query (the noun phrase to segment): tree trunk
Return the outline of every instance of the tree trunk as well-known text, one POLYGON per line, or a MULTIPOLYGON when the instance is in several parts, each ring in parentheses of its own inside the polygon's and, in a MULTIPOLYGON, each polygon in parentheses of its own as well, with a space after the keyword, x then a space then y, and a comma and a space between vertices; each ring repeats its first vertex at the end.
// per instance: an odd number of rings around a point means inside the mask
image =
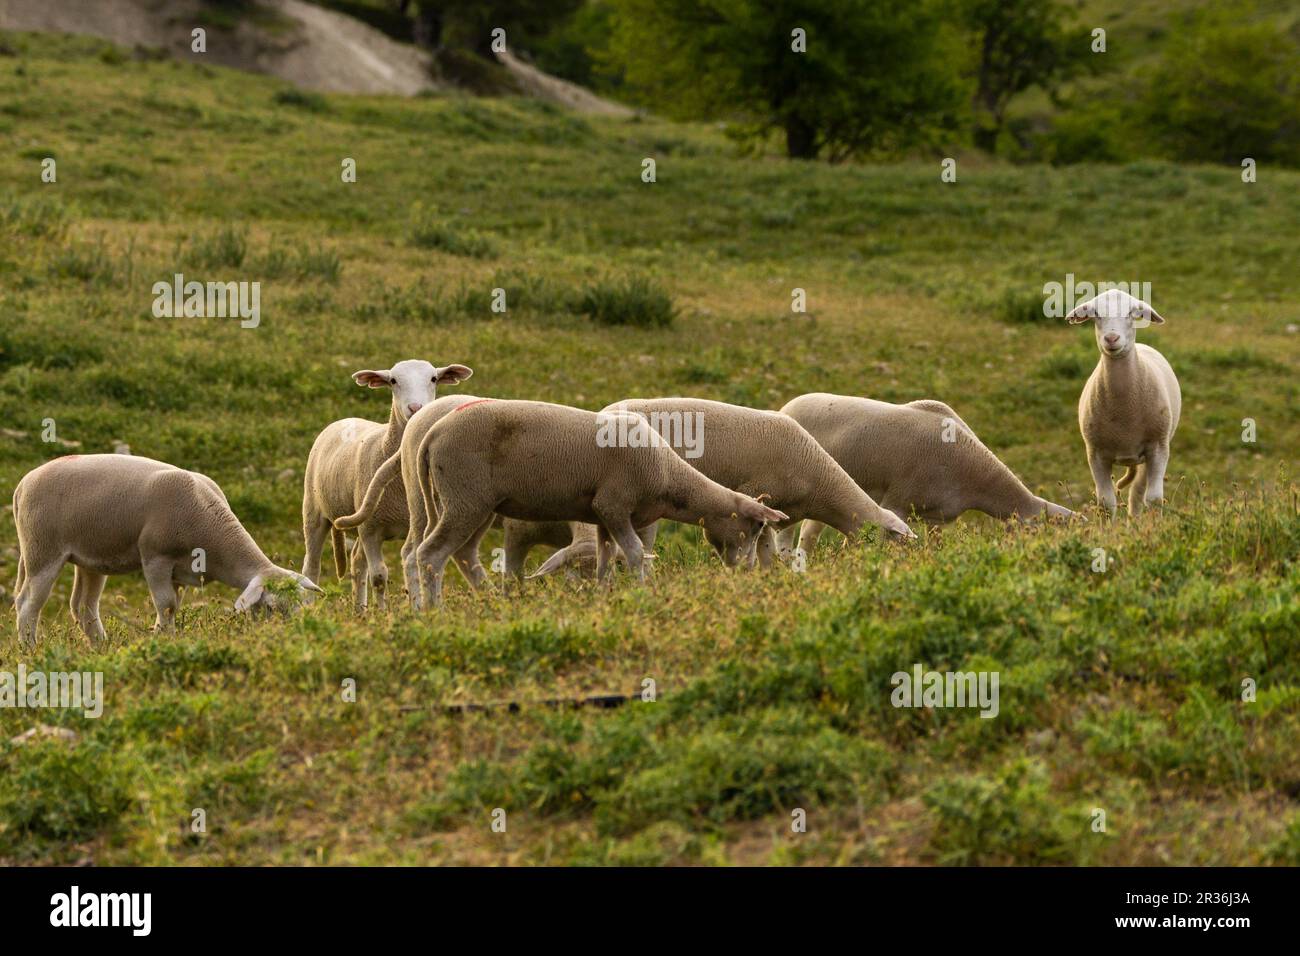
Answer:
POLYGON ((816 130, 799 116, 788 116, 785 121, 785 128, 788 157, 794 159, 815 159, 819 151, 816 135, 816 130))

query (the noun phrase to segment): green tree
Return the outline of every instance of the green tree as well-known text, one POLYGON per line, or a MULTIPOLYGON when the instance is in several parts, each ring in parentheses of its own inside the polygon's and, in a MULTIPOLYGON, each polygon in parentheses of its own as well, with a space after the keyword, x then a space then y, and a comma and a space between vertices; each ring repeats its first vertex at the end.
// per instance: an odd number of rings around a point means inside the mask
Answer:
POLYGON ((1170 33, 1162 58, 1153 71, 1142 98, 1143 126, 1161 153, 1177 160, 1239 163, 1244 158, 1300 163, 1300 43, 1268 22, 1250 22, 1250 9, 1221 5, 1201 10, 1170 33))
POLYGON ((953 125, 961 99, 952 34, 930 3, 887 0, 615 0, 616 18, 610 56, 621 69, 629 92, 654 110, 684 119, 713 118, 730 120, 744 137, 761 140, 774 131, 783 134, 789 156, 808 159, 824 154, 834 161, 853 153, 875 152, 915 145, 938 128, 953 125), (806 52, 794 52, 794 30, 804 30, 806 52))
POLYGON ((1063 26, 1065 7, 1054 0, 964 0, 961 10, 963 25, 972 34, 976 51, 974 67, 975 145, 989 153, 995 152, 998 138, 1005 124, 1007 106, 1015 95, 1033 86, 1039 86, 1051 92, 1068 71, 1071 61, 1068 52, 1071 36, 1063 26))

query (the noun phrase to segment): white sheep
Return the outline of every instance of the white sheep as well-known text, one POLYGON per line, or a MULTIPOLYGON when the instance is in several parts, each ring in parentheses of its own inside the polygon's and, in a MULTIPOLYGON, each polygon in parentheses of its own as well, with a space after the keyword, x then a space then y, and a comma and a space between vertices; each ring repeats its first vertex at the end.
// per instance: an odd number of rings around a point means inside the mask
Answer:
MULTIPOLYGON (((948 523, 967 510, 977 510, 1001 519, 1030 519, 1045 513, 1057 517, 1071 517, 1073 512, 1033 494, 980 440, 950 406, 935 400, 920 400, 900 405, 863 398, 812 392, 792 400, 780 410, 804 427, 864 490, 885 507, 901 514, 913 513, 930 524, 948 523)), ((810 520, 802 529, 799 546, 810 554, 824 526, 810 520)), ((778 543, 783 553, 789 550, 788 537, 778 543)))
MULTIPOLYGON (((392 399, 387 424, 352 417, 332 423, 319 434, 311 449, 305 471, 302 514, 305 549, 303 573, 313 581, 319 581, 321 556, 326 535, 330 533, 333 519, 356 512, 378 467, 398 451, 409 419, 435 399, 437 386, 459 383, 471 377, 472 369, 458 363, 439 368, 423 360, 404 360, 385 371, 364 370, 353 373, 353 380, 362 387, 391 389, 392 399)), ((379 608, 384 608, 388 574, 382 548, 384 541, 406 536, 409 525, 405 499, 400 492, 386 496, 371 517, 359 528, 350 561, 354 600, 359 610, 367 607, 371 596, 379 608)), ((345 574, 344 535, 335 528, 332 537, 336 571, 341 578, 345 574)))
POLYGON ((1065 317, 1072 325, 1093 319, 1100 360, 1083 388, 1078 407, 1079 421, 1098 500, 1112 516, 1118 507, 1111 473, 1115 464, 1128 466, 1117 487, 1129 487, 1129 514, 1139 514, 1144 504, 1157 505, 1164 501, 1164 480, 1170 456, 1170 445, 1182 412, 1179 382, 1167 360, 1155 349, 1136 342, 1136 329, 1151 323, 1163 324, 1165 320, 1147 303, 1119 290, 1108 290, 1077 306, 1065 317))
POLYGON ((531 521, 580 521, 598 525, 597 577, 604 580, 609 564, 605 542, 612 538, 622 550, 631 569, 645 580, 644 549, 636 531, 664 518, 704 525, 706 536, 730 549, 757 538, 766 522, 786 522, 787 515, 707 478, 661 442, 639 440, 623 445, 604 445, 600 437, 611 418, 618 418, 625 432, 645 438, 651 426, 642 416, 618 412, 597 413, 541 402, 490 400, 466 405, 444 416, 425 436, 421 464, 430 500, 436 498, 441 510, 436 525, 417 549, 421 593, 427 603, 440 602, 443 567, 450 556, 483 535, 495 515, 531 521))
POLYGON ((276 606, 279 602, 266 585, 279 578, 294 582, 300 591, 321 591, 305 576, 272 563, 236 518, 218 484, 204 475, 143 457, 100 454, 64 456, 41 465, 24 476, 14 490, 13 509, 19 548, 16 606, 19 636, 34 647, 40 615, 64 563, 76 566, 70 609, 80 627, 94 642, 105 636, 98 605, 107 576, 142 570, 157 609, 156 630, 171 630, 179 602, 177 585, 200 585, 214 579, 240 590, 235 610, 276 606))
MULTIPOLYGON (((371 522, 377 509, 393 495, 385 493, 392 482, 401 478, 400 495, 404 496, 403 509, 409 520, 401 553, 405 587, 410 605, 416 609, 422 608, 418 571, 415 564, 415 551, 437 519, 438 510, 436 501, 425 501, 427 482, 421 479, 420 464, 423 459, 422 449, 429 430, 446 415, 462 407, 491 400, 471 395, 459 394, 436 399, 411 417, 404 431, 399 449, 377 468, 355 512, 337 518, 333 523, 337 533, 371 522)), ((481 587, 489 577, 479 561, 478 546, 480 535, 455 553, 456 565, 472 586, 481 587)))
MULTIPOLYGON (((874 524, 896 538, 916 538, 901 516, 882 506, 856 483, 798 422, 783 414, 692 397, 626 400, 607 407, 606 411, 621 409, 643 414, 677 452, 702 473, 725 486, 762 499, 788 514, 788 527, 806 518, 827 524, 852 537, 866 524, 874 524), (686 426, 697 421, 698 435, 690 435, 686 426)), ((766 534, 761 541, 752 542, 746 554, 723 558, 730 564, 739 557, 769 565, 771 553, 762 546, 772 537, 766 534)))

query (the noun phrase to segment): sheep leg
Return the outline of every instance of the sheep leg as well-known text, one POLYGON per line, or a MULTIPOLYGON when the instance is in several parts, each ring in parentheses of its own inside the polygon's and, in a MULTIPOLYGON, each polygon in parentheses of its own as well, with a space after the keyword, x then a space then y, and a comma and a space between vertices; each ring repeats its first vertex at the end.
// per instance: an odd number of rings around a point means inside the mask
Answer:
POLYGON ((773 558, 777 551, 777 539, 776 532, 770 527, 765 526, 760 532, 755 548, 755 553, 759 566, 764 569, 771 568, 773 558))
POLYGON ((599 583, 605 584, 611 564, 612 538, 605 526, 602 522, 597 525, 597 561, 596 578, 599 583))
POLYGON ((20 638, 30 649, 35 647, 40 614, 49 597, 66 557, 43 564, 32 561, 30 555, 24 555, 27 569, 23 588, 16 597, 17 623, 20 638))
POLYGON ((1089 452, 1089 463, 1094 479, 1097 499, 1112 517, 1115 513, 1117 506, 1117 498, 1111 474, 1113 463, 1092 452, 1089 452))
POLYGON ((419 602, 419 575, 416 557, 416 551, 423 536, 423 521, 417 533, 415 521, 413 517, 401 550, 401 557, 405 587, 410 607, 416 608, 419 602))
POLYGON ((496 516, 493 514, 453 556, 457 567, 467 582, 476 589, 480 588, 488 582, 489 576, 481 563, 479 553, 481 540, 492 527, 496 516))
POLYGON ((611 535, 623 551, 629 570, 634 571, 638 576, 638 580, 643 584, 645 580, 645 568, 644 553, 642 541, 633 527, 630 518, 625 516, 620 520, 614 520, 608 525, 611 535))
POLYGON ((367 598, 365 578, 366 570, 363 559, 363 546, 359 536, 354 542, 349 557, 350 574, 355 610, 359 613, 364 613, 367 608, 367 598))
POLYGON ((524 523, 508 518, 503 524, 503 548, 506 573, 518 579, 523 579, 524 565, 533 543, 524 523))
POLYGON ((1169 449, 1167 445, 1162 445, 1151 450, 1148 454, 1143 476, 1145 480, 1144 500, 1147 505, 1159 507, 1164 504, 1164 479, 1169 458, 1169 449))
POLYGON ((1148 470, 1146 465, 1137 465, 1135 473, 1135 477, 1129 488, 1128 495, 1128 503, 1130 515, 1137 515, 1143 510, 1144 498, 1148 484, 1148 470))
POLYGON ((659 523, 655 522, 645 527, 637 530, 637 534, 642 544, 643 554, 647 559, 644 564, 647 576, 653 577, 654 569, 653 558, 659 523))
POLYGON ((179 605, 179 600, 173 579, 174 563, 169 557, 154 557, 143 562, 143 572, 157 611, 157 618, 153 630, 160 632, 170 632, 174 630, 176 612, 179 605))
POLYGON ((418 609, 420 602, 420 578, 416 555, 418 547, 426 535, 428 528, 428 523, 423 497, 416 488, 407 486, 408 530, 401 552, 404 580, 409 606, 413 609, 418 609))
POLYGON ((493 510, 468 509, 444 507, 436 526, 419 547, 416 554, 420 573, 421 607, 441 605, 443 574, 447 561, 476 534, 486 521, 490 523, 493 510))
POLYGON ((383 540, 378 529, 362 528, 359 541, 364 554, 366 566, 367 606, 372 603, 380 612, 386 608, 386 589, 388 577, 388 570, 384 557, 382 547, 383 540))
MULTIPOLYGON (((826 527, 824 523, 809 519, 804 521, 799 537, 798 547, 804 551, 806 555, 811 555, 826 527)), ((793 536, 789 540, 792 544, 793 536)))
POLYGON ((107 579, 106 575, 96 573, 80 567, 74 567, 74 583, 70 606, 71 615, 84 633, 95 643, 106 636, 99 613, 99 601, 107 579))
POLYGON ((303 514, 303 528, 305 551, 302 573, 314 583, 319 583, 321 571, 321 560, 325 541, 331 531, 331 524, 326 518, 304 503, 303 514))

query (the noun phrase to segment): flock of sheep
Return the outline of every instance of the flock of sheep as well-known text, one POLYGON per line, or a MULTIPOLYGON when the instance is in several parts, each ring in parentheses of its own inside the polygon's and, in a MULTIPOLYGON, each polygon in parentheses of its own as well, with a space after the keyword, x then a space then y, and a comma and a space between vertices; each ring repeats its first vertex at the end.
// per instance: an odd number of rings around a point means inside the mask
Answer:
MULTIPOLYGON (((392 407, 387 424, 351 418, 328 425, 311 448, 304 479, 303 526, 306 553, 302 573, 274 565, 242 526, 216 482, 203 475, 150 459, 119 455, 67 455, 34 468, 17 485, 12 502, 19 547, 16 603, 19 637, 34 646, 40 614, 65 562, 76 566, 70 612, 92 641, 104 636, 98 605, 107 575, 143 571, 157 610, 156 629, 173 628, 179 587, 216 579, 240 591, 235 610, 279 606, 281 580, 290 591, 317 592, 323 546, 331 534, 337 572, 350 572, 357 606, 383 605, 388 575, 381 544, 400 537, 407 598, 417 610, 440 603, 444 568, 451 559, 474 587, 489 579, 478 556, 480 539, 498 521, 504 526, 506 571, 521 576, 527 551, 540 542, 558 549, 535 574, 571 567, 604 579, 615 557, 644 579, 659 519, 698 524, 727 565, 770 565, 774 557, 803 560, 827 525, 850 537, 869 522, 897 538, 915 538, 900 513, 941 524, 972 508, 999 518, 1073 517, 1074 512, 1032 494, 945 403, 925 400, 901 405, 821 393, 803 395, 775 413, 687 397, 626 401, 597 412, 541 402, 457 396, 436 398, 437 386, 463 382, 473 370, 408 359, 385 371, 357 371, 358 385, 392 390, 392 407), (701 440, 686 453, 671 439, 684 420, 702 423, 701 440), (347 556, 344 529, 356 529, 355 545, 347 556)), ((1066 318, 1072 323, 1094 320, 1101 357, 1079 400, 1079 417, 1098 500, 1111 515, 1117 508, 1112 466, 1125 465, 1131 512, 1159 501, 1182 401, 1177 380, 1163 356, 1136 341, 1136 327, 1165 321, 1146 302, 1113 289, 1077 306, 1066 318)))

